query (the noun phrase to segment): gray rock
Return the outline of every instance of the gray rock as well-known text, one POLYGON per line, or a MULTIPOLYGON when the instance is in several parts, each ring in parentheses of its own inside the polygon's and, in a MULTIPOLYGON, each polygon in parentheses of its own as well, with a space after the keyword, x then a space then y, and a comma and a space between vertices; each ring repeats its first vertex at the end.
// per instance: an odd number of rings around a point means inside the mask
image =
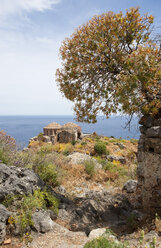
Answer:
POLYGON ((36 136, 32 137, 29 141, 29 143, 33 141, 37 141, 39 139, 37 138, 39 137, 36 136))
POLYGON ((6 235, 6 222, 11 214, 6 208, 6 207, 1 204, 0 205, 0 243, 1 245, 4 240, 6 235))
POLYGON ((117 194, 113 195, 106 191, 99 192, 95 191, 90 191, 86 194, 84 198, 78 198, 80 197, 74 199, 75 206, 72 208, 67 208, 66 211, 69 212, 70 216, 73 216, 69 219, 71 220, 70 224, 73 231, 85 231, 87 235, 89 234, 91 230, 96 228, 97 227, 96 223, 102 223, 100 222, 106 223, 109 228, 114 226, 114 223, 118 228, 118 223, 122 222, 126 223, 126 220, 131 212, 132 208, 129 202, 126 197, 120 194, 117 194))
POLYGON ((51 142, 51 140, 49 136, 45 136, 44 134, 43 139, 43 141, 49 143, 47 142, 51 142))
POLYGON ((2 244, 5 238, 6 234, 6 224, 1 222, 0 223, 0 244, 2 244))
POLYGON ((159 126, 155 126, 147 129, 145 135, 146 133, 146 137, 151 138, 160 138, 161 136, 161 127, 159 126))
POLYGON ((67 211, 64 209, 60 209, 58 215, 59 218, 63 220, 68 220, 72 217, 71 216, 68 211, 67 211))
POLYGON ((93 161, 95 164, 95 168, 98 169, 102 169, 102 165, 98 163, 96 159, 90 157, 89 155, 77 152, 74 152, 74 153, 68 156, 68 159, 69 157, 71 163, 74 164, 82 164, 85 162, 83 161, 89 160, 93 161))
POLYGON ((89 235, 89 239, 93 239, 97 238, 101 236, 106 232, 106 228, 97 228, 99 229, 95 229, 91 231, 89 235))
POLYGON ((38 175, 36 175, 33 171, 28 169, 20 168, 13 166, 7 166, 4 164, 0 164, 0 201, 4 200, 7 195, 16 194, 27 194, 34 193, 32 192, 38 188, 41 188, 41 190, 44 186, 44 182, 40 179, 38 175))
POLYGON ((0 204, 0 222, 6 223, 6 222, 11 214, 6 208, 4 205, 0 204))
POLYGON ((56 191, 64 195, 66 194, 66 190, 63 186, 59 185, 61 186, 57 186, 55 189, 56 191))
POLYGON ((137 181, 135 180, 129 179, 131 180, 129 180, 124 184, 123 189, 124 190, 128 193, 134 193, 136 191, 137 185, 137 181))
POLYGON ((113 144, 119 146, 120 149, 125 149, 126 148, 122 143, 118 142, 117 142, 113 144))
POLYGON ((139 124, 144 126, 148 128, 152 127, 154 120, 154 118, 153 117, 149 115, 144 115, 146 116, 142 116, 139 122, 139 124))
POLYGON ((45 233, 49 231, 53 228, 54 224, 55 223, 51 220, 50 215, 47 211, 43 210, 38 210, 40 211, 36 211, 32 216, 33 222, 34 224, 33 225, 36 231, 38 232, 45 233))
POLYGON ((118 161, 123 164, 126 164, 126 158, 120 156, 108 155, 107 154, 106 159, 112 162, 114 161, 118 161))

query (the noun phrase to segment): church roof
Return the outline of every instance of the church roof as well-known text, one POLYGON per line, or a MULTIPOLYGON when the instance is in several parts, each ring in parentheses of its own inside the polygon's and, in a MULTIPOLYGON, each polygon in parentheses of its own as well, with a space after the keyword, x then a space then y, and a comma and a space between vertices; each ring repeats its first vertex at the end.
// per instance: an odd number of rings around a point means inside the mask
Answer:
POLYGON ((64 130, 65 129, 77 129, 81 131, 81 127, 74 123, 70 122, 69 122, 63 125, 64 130))
POLYGON ((60 129, 63 127, 61 125, 55 122, 51 123, 44 127, 46 129, 60 129))

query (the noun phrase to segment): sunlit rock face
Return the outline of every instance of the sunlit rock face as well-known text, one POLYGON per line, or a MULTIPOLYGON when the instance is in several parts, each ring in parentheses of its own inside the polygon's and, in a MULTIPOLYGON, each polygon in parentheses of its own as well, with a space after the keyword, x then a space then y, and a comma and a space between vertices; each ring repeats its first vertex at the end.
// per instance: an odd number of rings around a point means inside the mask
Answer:
POLYGON ((140 121, 140 128, 141 134, 139 142, 138 151, 138 167, 137 171, 138 181, 138 186, 141 188, 142 202, 145 211, 153 214, 157 213, 161 215, 161 115, 154 118, 154 117, 148 115, 142 117, 140 121))

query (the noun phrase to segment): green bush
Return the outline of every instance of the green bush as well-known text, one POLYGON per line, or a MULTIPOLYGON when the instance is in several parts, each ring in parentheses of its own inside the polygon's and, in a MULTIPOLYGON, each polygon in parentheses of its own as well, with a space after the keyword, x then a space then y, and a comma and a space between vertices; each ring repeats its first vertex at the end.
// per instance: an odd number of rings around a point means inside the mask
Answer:
POLYGON ((41 191, 38 189, 39 190, 35 190, 33 195, 21 195, 7 196, 5 200, 3 203, 9 210, 11 209, 12 211, 12 205, 14 205, 16 212, 10 217, 9 218, 8 222, 9 224, 13 224, 18 223, 20 226, 21 230, 21 234, 23 234, 28 226, 32 227, 33 226, 32 215, 36 210, 37 209, 45 209, 49 208, 57 214, 58 212, 58 206, 59 204, 57 199, 49 192, 45 190, 46 191, 41 191))
POLYGON ((71 141, 71 144, 74 146, 77 142, 78 141, 73 141, 75 140, 71 141))
POLYGON ((102 142, 97 142, 96 144, 95 142, 94 150, 97 154, 102 155, 103 154, 107 154, 108 152, 106 148, 106 144, 102 142))
POLYGON ((126 246, 125 245, 121 243, 117 244, 116 242, 112 241, 109 240, 104 237, 100 237, 98 238, 93 240, 85 244, 84 248, 126 248, 126 246))
POLYGON ((112 162, 109 161, 104 164, 103 165, 103 169, 105 170, 112 171, 116 169, 117 171, 117 166, 112 163, 112 162))
POLYGON ((84 141, 80 143, 82 144, 80 145, 86 145, 88 143, 84 141))
POLYGON ((65 156, 67 156, 72 152, 73 148, 71 144, 69 143, 67 143, 64 148, 63 152, 61 153, 65 156))
POLYGON ((85 160, 84 163, 86 173, 92 177, 94 175, 95 171, 95 164, 93 160, 89 159, 90 160, 85 160))
POLYGON ((15 154, 17 151, 17 147, 15 139, 8 135, 3 131, 0 131, 0 158, 1 162, 5 163, 6 164, 11 164, 14 158, 15 154))
POLYGON ((44 163, 45 164, 40 164, 37 169, 37 172, 41 179, 46 183, 53 187, 57 186, 58 184, 59 186, 58 178, 58 174, 56 170, 56 166, 52 164, 48 164, 44 163))
POLYGON ((130 139, 130 142, 133 144, 137 144, 138 142, 138 140, 136 139, 130 139))
POLYGON ((38 141, 43 142, 44 140, 44 138, 43 133, 39 133, 37 137, 38 137, 38 141))

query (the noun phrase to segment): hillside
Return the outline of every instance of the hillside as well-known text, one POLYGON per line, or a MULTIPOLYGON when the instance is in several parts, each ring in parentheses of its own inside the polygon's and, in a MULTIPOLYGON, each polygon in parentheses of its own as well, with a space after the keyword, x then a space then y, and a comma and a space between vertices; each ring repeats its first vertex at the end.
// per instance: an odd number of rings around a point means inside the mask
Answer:
POLYGON ((113 137, 106 137, 95 134, 89 135, 78 141, 65 144, 56 143, 55 145, 44 143, 43 140, 30 142, 29 147, 22 151, 18 151, 12 138, 1 132, 1 161, 9 166, 1 164, 1 186, 0 190, 1 202, 7 208, 1 207, 6 213, 6 224, 3 222, 4 231, 0 238, 4 244, 2 247, 26 247, 25 242, 30 247, 47 247, 64 247, 68 248, 81 247, 89 248, 100 247, 114 247, 118 248, 125 247, 144 247, 153 244, 151 247, 158 247, 155 243, 159 244, 160 240, 158 235, 159 231, 160 220, 157 219, 153 222, 142 212, 136 178, 137 158, 136 160, 137 148, 137 140, 132 139, 130 140, 117 139, 113 137), (86 245, 85 244, 94 238, 100 236, 99 240, 86 245), (128 240, 129 245, 121 243, 128 240), (101 243, 107 246, 100 246, 101 243), (97 247, 94 242, 98 242, 97 247))

